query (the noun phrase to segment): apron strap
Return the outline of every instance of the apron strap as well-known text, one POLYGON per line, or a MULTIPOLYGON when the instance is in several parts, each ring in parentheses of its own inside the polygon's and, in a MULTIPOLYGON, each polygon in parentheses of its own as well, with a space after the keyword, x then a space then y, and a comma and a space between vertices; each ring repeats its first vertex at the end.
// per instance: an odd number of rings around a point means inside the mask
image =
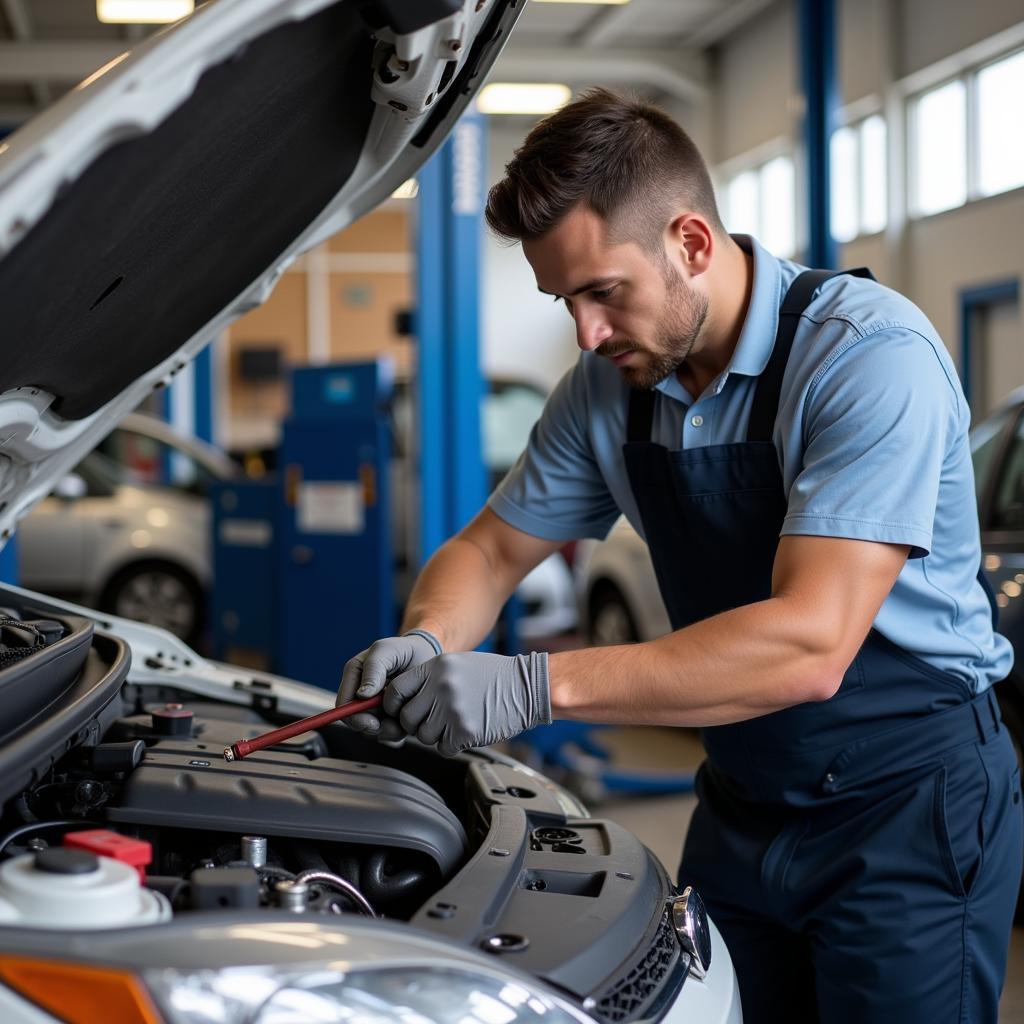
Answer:
MULTIPOLYGON (((845 274, 875 280, 869 269, 862 267, 844 271, 812 270, 804 271, 794 280, 786 294, 779 313, 779 328, 768 364, 759 378, 750 415, 747 437, 747 441, 771 441, 781 393, 782 382, 799 319, 821 285, 833 277, 845 274)), ((627 420, 627 442, 634 443, 651 441, 656 390, 634 390, 629 393, 627 420)))
POLYGON ((653 419, 656 396, 656 391, 652 389, 646 390, 631 389, 629 396, 627 419, 627 443, 650 442, 652 435, 653 419))
POLYGON ((749 419, 747 437, 748 442, 771 441, 779 404, 783 379, 799 320, 821 285, 834 277, 844 274, 875 280, 869 269, 863 267, 842 271, 822 270, 818 269, 804 271, 795 278, 787 292, 779 312, 779 325, 771 356, 765 369, 759 377, 749 419))

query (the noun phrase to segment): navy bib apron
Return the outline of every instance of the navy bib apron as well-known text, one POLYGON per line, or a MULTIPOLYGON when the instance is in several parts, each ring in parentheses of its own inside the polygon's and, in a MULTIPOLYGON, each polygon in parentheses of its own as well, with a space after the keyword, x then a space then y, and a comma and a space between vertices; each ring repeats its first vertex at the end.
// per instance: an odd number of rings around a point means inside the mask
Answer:
MULTIPOLYGON (((687 835, 678 881, 699 888, 735 962, 746 1021, 887 1022, 995 1022, 1022 859, 1021 786, 1014 754, 991 690, 976 698, 966 682, 936 669, 872 630, 831 700, 803 704, 750 720, 701 730, 707 758, 697 775, 698 804, 687 835)), ((773 432, 786 365, 801 314, 831 271, 804 271, 783 300, 773 354, 757 383, 746 441, 675 451, 650 442, 656 391, 631 392, 624 457, 672 629, 770 597, 773 565, 787 504, 773 432)))

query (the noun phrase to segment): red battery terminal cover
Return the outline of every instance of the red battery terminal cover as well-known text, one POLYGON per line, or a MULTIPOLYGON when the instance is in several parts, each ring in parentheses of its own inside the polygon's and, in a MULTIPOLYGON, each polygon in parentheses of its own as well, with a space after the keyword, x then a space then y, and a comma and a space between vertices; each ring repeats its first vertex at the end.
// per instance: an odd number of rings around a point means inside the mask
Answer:
POLYGON ((67 833, 63 839, 63 846, 84 850, 119 861, 136 869, 141 883, 145 883, 145 869, 152 861, 152 848, 150 842, 120 835, 114 831, 97 829, 67 833))

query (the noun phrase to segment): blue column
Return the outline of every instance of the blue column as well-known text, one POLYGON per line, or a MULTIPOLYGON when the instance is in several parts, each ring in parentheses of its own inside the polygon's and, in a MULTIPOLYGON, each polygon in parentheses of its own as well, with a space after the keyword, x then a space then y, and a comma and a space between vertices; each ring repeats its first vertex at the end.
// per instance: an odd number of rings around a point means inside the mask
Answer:
POLYGON ((835 125, 839 99, 836 58, 835 0, 799 0, 798 8, 801 81, 805 104, 803 135, 805 160, 807 243, 805 262, 812 267, 833 268, 837 266, 838 250, 830 230, 830 175, 829 140, 835 125))
POLYGON ((960 373, 964 394, 973 413, 978 411, 978 406, 984 392, 984 382, 979 386, 974 379, 973 365, 976 358, 979 340, 976 336, 975 323, 978 314, 994 306, 1004 303, 1018 304, 1020 289, 1019 279, 1013 278, 961 289, 958 296, 961 353, 960 362, 960 373))
POLYGON ((18 584, 18 570, 16 536, 11 536, 0 553, 0 581, 14 584, 18 584))
POLYGON ((214 369, 213 348, 223 342, 219 336, 205 348, 194 360, 194 432, 196 437, 210 443, 214 441, 213 397, 214 393, 214 369))
POLYGON ((486 128, 484 119, 474 111, 463 116, 452 135, 419 173, 417 248, 417 317, 418 358, 415 380, 419 449, 420 510, 419 565, 479 510, 486 498, 486 477, 481 455, 480 406, 482 391, 479 362, 479 297, 484 173, 486 165, 486 128))
POLYGON ((410 552, 410 566, 420 566, 446 539, 447 516, 446 471, 448 380, 445 363, 445 346, 447 299, 445 262, 447 225, 444 206, 445 165, 443 148, 418 172, 417 271, 417 303, 415 322, 417 348, 411 389, 417 426, 413 443, 418 449, 410 463, 419 481, 420 494, 418 551, 410 552))

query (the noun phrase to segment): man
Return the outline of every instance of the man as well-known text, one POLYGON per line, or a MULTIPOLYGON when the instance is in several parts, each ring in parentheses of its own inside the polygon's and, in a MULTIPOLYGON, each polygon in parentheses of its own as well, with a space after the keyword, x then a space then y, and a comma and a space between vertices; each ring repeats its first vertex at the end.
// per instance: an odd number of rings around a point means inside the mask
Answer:
POLYGON ((967 433, 969 414, 954 368, 932 325, 908 300, 863 276, 822 274, 774 258, 752 239, 724 232, 704 162, 686 134, 661 111, 596 89, 536 126, 489 195, 486 218, 498 235, 520 241, 541 290, 563 303, 575 322, 581 358, 555 389, 521 459, 476 519, 429 560, 409 600, 403 636, 379 641, 345 666, 339 701, 384 691, 383 716, 353 719, 354 726, 385 739, 411 734, 447 754, 504 739, 558 716, 600 722, 701 727, 708 757, 697 778, 698 803, 685 844, 679 880, 700 890, 733 955, 747 1021, 994 1022, 1021 864, 1022 820, 1015 759, 990 689, 1013 661, 979 576, 980 546, 967 433), (675 633, 645 644, 508 658, 472 652, 524 574, 569 538, 604 536, 622 511, 647 540, 675 633))

